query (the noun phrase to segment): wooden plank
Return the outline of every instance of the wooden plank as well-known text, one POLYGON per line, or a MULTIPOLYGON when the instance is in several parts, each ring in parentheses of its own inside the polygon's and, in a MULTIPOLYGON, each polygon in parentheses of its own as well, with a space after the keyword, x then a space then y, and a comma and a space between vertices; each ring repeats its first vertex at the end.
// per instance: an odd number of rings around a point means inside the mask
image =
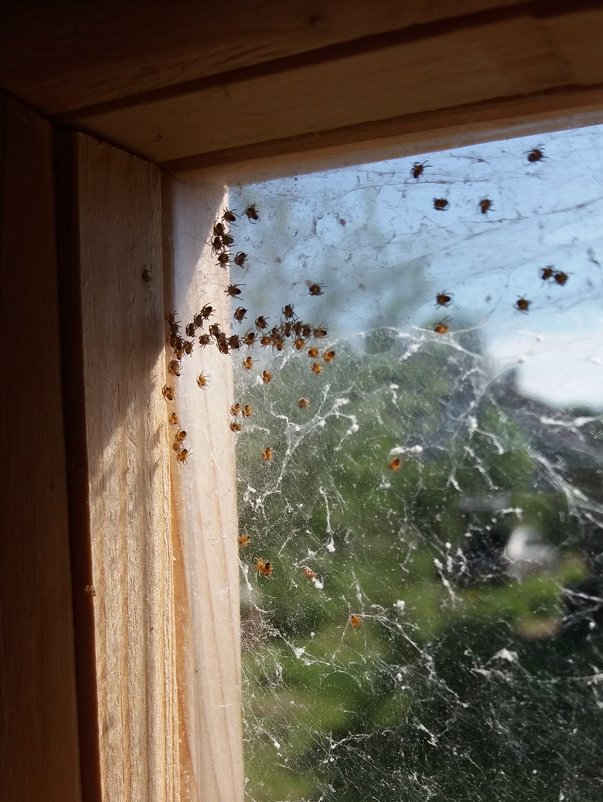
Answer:
MULTIPOLYGON (((126 108, 76 116, 72 121, 137 151, 179 173, 198 167, 213 155, 244 148, 256 158, 262 158, 295 138, 313 138, 316 149, 326 141, 338 145, 353 131, 359 144, 366 139, 367 127, 381 126, 394 136, 408 118, 438 111, 444 115, 455 109, 474 109, 483 103, 571 90, 603 84, 603 61, 582 59, 575 72, 568 58, 569 43, 561 53, 550 33, 555 17, 540 17, 518 12, 516 16, 479 17, 471 25, 436 28, 428 38, 405 35, 388 47, 344 55, 318 63, 300 65, 279 72, 241 77, 227 85, 202 86, 175 96, 144 101, 126 108)), ((588 28, 588 42, 596 35, 603 37, 603 9, 591 8, 580 15, 581 25, 575 26, 574 50, 579 51, 581 39, 588 28)))
POLYGON ((317 136, 312 134, 203 154, 166 163, 164 167, 184 181, 221 181, 228 183, 269 180, 274 178, 346 167, 352 165, 416 155, 477 144, 491 140, 501 140, 549 132, 603 124, 603 85, 580 90, 571 89, 537 93, 532 95, 491 101, 336 129, 317 136))
POLYGON ((63 418, 62 407, 56 249, 54 222, 53 132, 44 120, 0 92, 0 261, 3 288, 0 294, 0 330, 7 354, 6 384, 0 400, 4 470, 0 491, 0 713, 0 772, 3 801, 9 802, 35 802, 42 799, 81 800, 77 723, 71 583, 63 418))
MULTIPOLYGON (((236 488, 234 457, 234 436, 229 427, 229 410, 233 400, 232 360, 220 353, 214 344, 201 349, 198 343, 191 357, 183 357, 183 376, 170 379, 177 395, 174 404, 167 404, 167 411, 177 411, 191 455, 186 464, 178 462, 172 450, 174 530, 178 640, 178 682, 181 717, 181 757, 183 798, 195 802, 243 802, 242 719, 240 676, 240 644, 236 488), (209 377, 207 388, 198 388, 195 378, 202 373, 209 377)), ((227 332, 231 313, 227 295, 228 271, 217 267, 209 245, 211 228, 226 203, 223 186, 188 185, 166 178, 164 189, 164 219, 168 306, 186 324, 208 302, 215 309, 211 319, 227 332)))
POLYGON ((339 0, 285 3, 280 0, 231 0, 227 3, 206 3, 192 2, 166 3, 161 0, 125 3, 95 0, 66 9, 63 2, 27 0, 3 5, 0 22, 0 84, 46 113, 54 115, 101 103, 109 102, 267 63, 365 38, 435 21, 518 4, 521 0, 464 0, 446 4, 415 0, 373 0, 369 13, 364 0, 346 0, 344 14, 339 0))
POLYGON ((87 478, 89 499, 81 501, 79 538, 85 539, 90 552, 94 637, 96 656, 97 729, 101 791, 103 800, 166 802, 179 799, 178 744, 172 554, 170 538, 170 492, 165 409, 161 391, 164 381, 162 249, 160 174, 156 167, 84 135, 65 135, 62 143, 65 162, 71 160, 75 184, 73 237, 76 262, 72 275, 81 308, 81 342, 72 345, 81 349, 85 415, 85 465, 80 466, 87 478))

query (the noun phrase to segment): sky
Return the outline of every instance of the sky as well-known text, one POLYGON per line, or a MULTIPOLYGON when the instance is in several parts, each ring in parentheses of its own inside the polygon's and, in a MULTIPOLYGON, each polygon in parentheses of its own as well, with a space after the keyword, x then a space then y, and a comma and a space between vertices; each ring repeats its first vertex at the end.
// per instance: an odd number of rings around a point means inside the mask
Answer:
POLYGON ((453 338, 466 328, 476 330, 494 373, 515 367, 520 390, 553 406, 585 406, 603 409, 603 191, 602 126, 515 139, 264 183, 231 188, 231 206, 240 210, 253 201, 261 214, 257 224, 241 220, 237 229, 237 248, 250 253, 246 270, 232 266, 232 278, 245 284, 245 298, 276 321, 283 305, 295 301, 297 315, 328 325, 332 335, 349 339, 376 326, 387 326, 419 336, 433 335, 433 324, 444 319, 453 338), (306 285, 315 281, 324 285, 324 295, 310 298, 306 285), (452 297, 447 308, 436 307, 435 295, 444 291, 452 297), (543 266, 552 265, 554 276, 545 281, 540 277, 543 266), (543 157, 531 163, 527 156, 536 147, 543 157), (414 179, 411 168, 417 163, 424 165, 421 175, 414 179), (515 307, 520 297, 530 302, 526 312, 515 307), (482 214, 479 201, 490 200, 490 209, 482 214), (447 202, 445 210, 434 208, 434 199, 447 202), (555 273, 567 274, 563 284, 554 280, 555 273))

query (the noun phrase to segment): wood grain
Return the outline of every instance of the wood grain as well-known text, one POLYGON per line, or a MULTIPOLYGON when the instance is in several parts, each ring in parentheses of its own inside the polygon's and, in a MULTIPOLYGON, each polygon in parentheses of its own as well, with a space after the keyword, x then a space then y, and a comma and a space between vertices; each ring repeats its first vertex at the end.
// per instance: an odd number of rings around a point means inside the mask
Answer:
POLYGON ((53 133, 47 122, 0 92, 0 262, 3 288, 0 293, 0 331, 5 347, 5 381, 0 401, 4 470, 0 493, 0 794, 5 802, 37 802, 42 799, 80 800, 80 789, 66 475, 61 383, 56 248, 54 224, 53 133))
POLYGON ((241 75, 227 85, 202 85, 168 97, 143 99, 127 107, 75 115, 71 121, 123 144, 180 175, 244 150, 244 160, 260 159, 287 148, 293 156, 296 141, 315 149, 353 142, 360 148, 380 127, 387 138, 409 131, 409 122, 418 130, 430 120, 442 129, 456 111, 470 125, 470 113, 486 103, 517 101, 519 121, 521 101, 528 97, 541 98, 564 91, 570 104, 571 94, 594 88, 598 92, 603 84, 603 61, 582 54, 583 45, 592 54, 596 37, 603 37, 603 8, 589 8, 571 17, 570 36, 561 41, 560 30, 566 15, 537 17, 516 6, 501 16, 478 15, 469 25, 435 26, 425 38, 410 30, 381 48, 347 52, 315 63, 301 64, 276 72, 241 75))
MULTIPOLYGON (((175 404, 167 405, 167 411, 177 411, 192 456, 186 464, 178 463, 172 451, 173 498, 178 646, 178 681, 181 722, 181 761, 183 798, 192 802, 243 802, 242 719, 240 676, 240 640, 236 489, 233 434, 229 428, 229 414, 233 393, 232 365, 229 357, 221 354, 213 344, 202 349, 198 345, 191 357, 183 357, 183 375, 170 381, 176 392, 175 404), (198 388, 196 378, 202 371, 208 378, 207 389, 198 388)), ((226 203, 223 186, 189 185, 167 178, 164 184, 164 218, 167 309, 176 312, 183 323, 189 322, 205 303, 215 308, 211 319, 227 331, 231 310, 225 290, 228 283, 228 271, 217 267, 208 244, 212 226, 226 203)))
POLYGON ((75 179, 74 272, 81 312, 81 348, 85 415, 85 445, 88 500, 82 499, 80 538, 89 538, 96 672, 98 755, 103 800, 166 802, 179 799, 178 741, 169 474, 165 409, 161 391, 164 381, 162 244, 160 174, 156 167, 84 135, 68 135, 63 142, 64 150, 70 151, 75 179))
POLYGON ((226 183, 253 182, 391 159, 395 159, 498 140, 603 124, 603 85, 580 90, 571 88, 540 92, 525 96, 504 98, 381 121, 363 123, 322 133, 318 136, 310 134, 203 154, 166 163, 164 168, 188 182, 218 180, 226 183))
MULTIPOLYGON (((443 4, 417 0, 373 0, 368 12, 365 0, 346 0, 344 14, 340 0, 296 0, 284 3, 279 0, 231 0, 227 3, 201 3, 194 0, 169 4, 160 0, 124 2, 92 0, 84 4, 52 0, 24 0, 18 3, 6 3, 0 15, 0 84, 49 115, 62 114, 95 104, 117 101, 199 80, 324 49, 371 36, 490 9, 520 4, 518 0, 466 0, 443 4)), ((282 70, 276 63, 272 72, 282 70)))

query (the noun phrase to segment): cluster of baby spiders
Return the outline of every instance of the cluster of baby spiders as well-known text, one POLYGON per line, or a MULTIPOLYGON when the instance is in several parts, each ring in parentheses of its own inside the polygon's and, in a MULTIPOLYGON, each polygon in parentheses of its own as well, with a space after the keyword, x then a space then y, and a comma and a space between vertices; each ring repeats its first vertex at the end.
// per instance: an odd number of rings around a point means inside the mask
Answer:
MULTIPOLYGON (((564 286, 567 282, 569 278, 569 274, 564 271, 557 270, 551 265, 547 265, 539 269, 539 276, 543 281, 556 283, 560 286, 564 286)), ((531 301, 522 296, 517 299, 515 306, 517 310, 524 313, 528 312, 531 301)))
MULTIPOLYGON (((249 255, 242 251, 237 251, 233 256, 231 249, 234 244, 234 238, 231 227, 239 218, 235 211, 225 208, 220 218, 216 220, 212 228, 212 234, 211 243, 212 251, 217 257, 218 266, 225 267, 231 263, 231 255, 233 264, 239 267, 244 267, 249 255)), ((246 207, 241 216, 245 217, 250 221, 259 221, 259 214, 254 203, 246 207)))
MULTIPOLYGON (((534 163, 539 162, 546 158, 542 147, 533 147, 526 155, 527 163, 534 163)), ((410 174, 413 179, 418 180, 424 173, 426 168, 430 167, 428 161, 422 162, 414 162, 410 170, 410 174)), ((478 200, 478 207, 480 211, 484 215, 493 210, 494 206, 491 198, 485 197, 478 200)), ((449 208, 450 204, 449 200, 444 197, 433 198, 433 206, 436 211, 445 211, 449 208)))
MULTIPOLYGON (((281 352, 289 340, 295 351, 307 350, 307 355, 311 359, 310 370, 315 376, 322 372, 324 366, 334 361, 337 352, 331 348, 320 348, 316 341, 324 339, 328 333, 326 328, 299 319, 295 313, 293 304, 289 303, 282 307, 280 322, 270 327, 268 315, 259 315, 255 318, 254 325, 243 334, 225 332, 219 322, 209 322, 216 312, 211 303, 205 303, 189 322, 183 325, 174 311, 168 314, 168 344, 174 353, 168 363, 168 372, 175 377, 181 377, 184 357, 192 354, 195 343, 204 348, 213 343, 222 354, 227 355, 244 347, 250 348, 257 346, 281 352)), ((225 267, 231 263, 231 249, 234 243, 233 228, 237 220, 244 216, 250 221, 259 221, 259 214, 255 203, 247 206, 242 215, 238 216, 235 211, 225 208, 220 217, 213 223, 211 244, 212 250, 218 257, 218 264, 225 267)), ((232 432, 241 432, 243 420, 254 414, 251 405, 237 402, 230 408, 231 418, 229 425, 232 432)), ((182 446, 187 433, 180 429, 172 446, 179 460, 185 463, 191 451, 182 446)), ((231 298, 239 300, 243 292, 242 284, 230 283, 224 292, 231 298)), ((314 282, 307 282, 309 296, 316 297, 324 294, 324 285, 314 282)), ((242 324, 247 317, 247 309, 237 305, 232 317, 236 323, 242 324)), ((243 268, 247 259, 247 254, 239 250, 232 258, 234 264, 243 268)), ((206 389, 209 385, 209 377, 202 373, 195 379, 199 388, 206 389)), ((165 400, 171 402, 175 397, 174 387, 166 385, 163 389, 165 400)), ((254 362, 252 355, 246 355, 241 363, 246 370, 253 370, 254 362)), ((271 447, 265 447, 260 455, 264 462, 271 462, 273 454, 271 447)), ((260 376, 263 383, 267 385, 272 381, 272 373, 265 368, 260 376)), ((303 397, 296 403, 300 409, 307 409, 310 403, 309 398, 303 397)))

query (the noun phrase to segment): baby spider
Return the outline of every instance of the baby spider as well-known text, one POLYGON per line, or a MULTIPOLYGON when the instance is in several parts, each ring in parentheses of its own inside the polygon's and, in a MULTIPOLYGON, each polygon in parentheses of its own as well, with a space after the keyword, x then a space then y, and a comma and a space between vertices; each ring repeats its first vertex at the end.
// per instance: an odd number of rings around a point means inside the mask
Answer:
POLYGON ((229 349, 238 350, 241 346, 241 341, 239 335, 234 334, 230 336, 227 341, 229 349))
POLYGON ((388 465, 389 469, 395 472, 399 470, 401 466, 401 459, 397 457, 396 457, 392 459, 391 459, 388 465))
POLYGON ((254 343, 256 338, 256 334, 253 330, 249 330, 244 336, 243 339, 243 343, 248 346, 251 347, 254 343))
POLYGON ((436 305, 445 307, 449 306, 452 301, 452 295, 445 291, 436 294, 436 305))
POLYGON ((228 340, 222 332, 216 339, 216 346, 220 353, 225 354, 223 355, 228 355, 230 346, 228 340))
POLYGON ((255 325, 258 330, 258 331, 267 329, 268 325, 267 318, 261 315, 255 320, 255 325))
POLYGON ((244 252, 240 251, 235 254, 233 260, 234 264, 240 267, 243 267, 248 257, 248 255, 244 252))
POLYGON ((300 409, 304 409, 308 408, 310 404, 310 400, 306 397, 302 397, 297 401, 297 405, 300 409))
POLYGON ((264 370, 261 377, 264 384, 269 384, 272 379, 272 374, 269 370, 264 370))
POLYGON ((238 297, 241 293, 241 289, 239 288, 243 285, 230 284, 224 292, 231 297, 238 297))
POLYGON ((489 198, 484 198, 479 201, 479 207, 482 214, 485 214, 493 208, 493 203, 489 198))
POLYGON ((351 614, 349 620, 350 624, 353 629, 357 629, 361 627, 362 625, 362 618, 360 615, 356 614, 351 614))
POLYGON ((238 544, 240 548, 248 546, 251 542, 251 538, 247 535, 239 535, 237 539, 238 540, 238 544))
POLYGON ((236 215, 233 210, 229 210, 226 206, 221 217, 221 219, 227 223, 234 223, 236 220, 236 215))
POLYGON ((265 447, 262 452, 261 454, 262 460, 267 461, 273 460, 272 459, 273 455, 273 451, 271 447, 265 447))
POLYGON ((308 349, 307 353, 309 357, 313 359, 317 358, 319 354, 319 350, 317 346, 313 346, 308 349))
POLYGON ((242 408, 240 403, 236 402, 231 406, 230 411, 231 415, 236 416, 238 416, 241 412, 242 408))
POLYGON ((569 277, 568 274, 562 271, 555 271, 554 275, 554 279, 556 283, 562 286, 566 283, 569 277))
POLYGON ((203 334, 199 336, 198 341, 200 345, 204 347, 208 345, 211 339, 211 338, 209 334, 203 334))
POLYGON ((297 337, 294 342, 293 344, 296 350, 301 350, 305 347, 306 341, 305 339, 301 337, 297 337))
POLYGON ((256 571, 266 577, 271 577, 273 570, 272 565, 270 561, 266 561, 261 558, 257 558, 255 562, 255 567, 256 571))
POLYGON ((235 311, 233 315, 234 318, 237 322, 241 323, 244 319, 246 315, 247 311, 248 310, 242 307, 238 307, 235 311))
POLYGON ((186 431, 181 429, 176 433, 175 438, 176 442, 181 444, 183 442, 187 435, 186 431))
POLYGON ((218 220, 214 225, 212 230, 215 237, 222 237, 226 233, 226 229, 223 223, 218 220))
POLYGON ((218 259, 217 260, 219 265, 224 267, 229 264, 230 258, 230 256, 228 252, 223 252, 218 255, 218 259))
POLYGON ((197 377, 196 381, 199 388, 207 388, 209 382, 208 381, 208 377, 203 373, 202 373, 197 377))
POLYGON ((543 148, 539 147, 540 148, 533 148, 528 152, 527 157, 528 162, 533 163, 537 162, 545 158, 543 148))
POLYGON ((336 353, 334 350, 328 350, 323 353, 323 360, 328 363, 332 362, 335 359, 336 353))
POLYGON ((318 362, 314 362, 311 367, 312 372, 316 375, 320 374, 322 371, 322 367, 318 362))
POLYGON ((167 401, 173 401, 175 396, 174 388, 165 384, 162 389, 162 394, 167 401))
POLYGON ((306 579, 311 580, 316 579, 317 577, 317 573, 313 571, 313 570, 306 566, 303 569, 303 574, 306 579))
POLYGON ((230 234, 226 233, 225 232, 222 236, 222 245, 223 247, 227 247, 233 244, 234 243, 234 239, 230 234))
POLYGON ((317 283, 309 284, 309 294, 312 296, 319 296, 323 294, 323 286, 317 283))
POLYGON ((548 265, 540 269, 540 276, 543 281, 546 281, 553 277, 555 272, 553 266, 548 265))
POLYGON ((411 169, 411 174, 414 179, 417 179, 423 174, 425 167, 429 166, 427 162, 415 162, 411 169))
POLYGON ((448 200, 444 198, 434 198, 433 201, 434 209, 442 211, 448 209, 449 204, 448 200))
POLYGON ((179 462, 186 463, 191 454, 191 450, 189 449, 181 449, 177 455, 177 459, 179 462))
POLYGON ((244 368, 248 370, 252 369, 253 365, 253 358, 250 356, 248 356, 244 358, 243 363, 242 363, 244 368))
POLYGON ((321 327, 318 327, 314 328, 312 333, 313 333, 314 338, 319 339, 326 337, 328 333, 326 329, 321 327))
POLYGON ((196 335, 196 331, 198 324, 194 321, 186 325, 185 332, 188 337, 193 337, 196 335))
POLYGON ((523 297, 519 297, 517 300, 515 305, 517 310, 523 313, 527 313, 528 312, 531 301, 523 297))
POLYGON ((443 335, 449 332, 449 327, 447 323, 443 321, 439 321, 434 327, 434 332, 439 335, 443 335))
POLYGON ((247 404, 245 404, 242 409, 242 413, 243 417, 248 418, 252 416, 253 412, 251 405, 247 404))
POLYGON ((230 423, 230 427, 231 431, 236 432, 240 432, 241 430, 241 425, 239 422, 235 421, 231 421, 230 423))
POLYGON ((244 210, 243 214, 247 217, 249 221, 255 221, 259 220, 259 215, 256 208, 256 204, 251 204, 244 210))
POLYGON ((292 304, 288 304, 283 307, 282 312, 282 313, 286 319, 293 319, 295 315, 294 314, 294 308, 292 304))
POLYGON ((179 418, 176 412, 172 412, 169 417, 169 421, 171 425, 179 426, 179 418))
POLYGON ((171 360, 168 365, 168 370, 172 375, 177 376, 181 376, 181 367, 182 369, 181 363, 177 360, 171 360))

